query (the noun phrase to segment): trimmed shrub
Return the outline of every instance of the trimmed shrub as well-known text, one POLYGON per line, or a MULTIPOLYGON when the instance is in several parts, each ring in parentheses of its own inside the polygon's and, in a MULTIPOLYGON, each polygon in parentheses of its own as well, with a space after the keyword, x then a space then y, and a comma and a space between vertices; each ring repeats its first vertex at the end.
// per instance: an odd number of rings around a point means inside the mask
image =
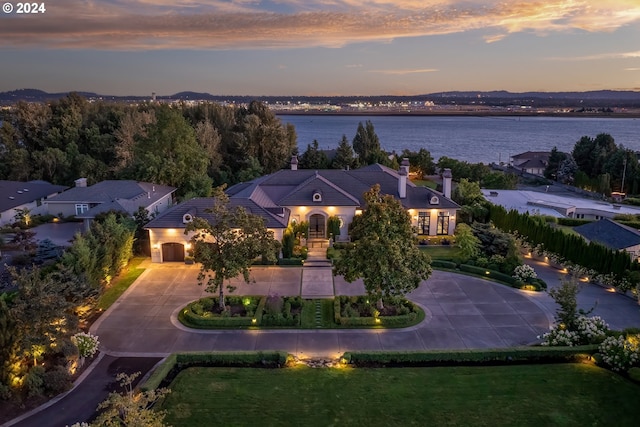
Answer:
POLYGON ((302 266, 304 261, 300 258, 280 258, 277 263, 278 265, 283 266, 302 266))
POLYGON ((623 225, 625 225, 631 227, 635 229, 640 229, 640 221, 633 221, 621 220, 617 220, 615 221, 623 225))
POLYGON ((402 327, 415 323, 422 311, 417 305, 405 299, 386 300, 384 304, 391 304, 397 307, 397 316, 379 316, 374 303, 369 303, 367 296, 337 296, 334 300, 334 319, 337 324, 353 327, 369 326, 402 327), (353 307, 354 304, 359 305, 361 309, 369 309, 370 316, 360 316, 360 311, 353 307))
POLYGON ((587 219, 564 218, 558 218, 557 223, 560 225, 572 227, 586 224, 594 221, 587 219))
POLYGON ((26 376, 24 383, 26 387, 28 397, 43 395, 45 391, 44 381, 45 369, 43 366, 38 365, 30 368, 26 376))
POLYGON ((242 328, 254 325, 260 325, 266 301, 266 297, 246 297, 232 296, 226 298, 226 302, 243 303, 243 299, 251 298, 251 303, 246 307, 247 313, 253 311, 253 316, 239 317, 217 316, 212 316, 210 311, 205 311, 201 314, 195 313, 194 306, 196 310, 203 306, 203 301, 208 299, 212 301, 212 306, 217 303, 217 297, 204 298, 189 304, 181 310, 178 316, 178 320, 186 326, 199 329, 232 328, 242 328), (258 299, 257 305, 254 304, 256 299, 258 299))
POLYGON ((51 396, 56 395, 70 389, 73 383, 71 376, 66 368, 58 365, 53 367, 52 369, 44 373, 43 378, 45 392, 51 396))
POLYGON ((457 265, 456 263, 452 261, 438 260, 432 260, 431 265, 432 267, 437 268, 452 269, 450 270, 456 269, 457 265))
POLYGON ((547 363, 554 362, 563 363, 582 360, 597 351, 597 345, 575 347, 517 347, 505 349, 477 349, 442 351, 437 350, 431 351, 407 351, 401 352, 367 351, 347 352, 341 358, 344 362, 359 365, 406 366, 444 366, 467 365, 486 365, 542 362, 547 363))
POLYGON ((230 367, 234 366, 241 367, 280 367, 286 365, 288 358, 288 353, 281 351, 239 351, 235 352, 200 352, 178 353, 176 357, 176 366, 182 369, 191 366, 205 366, 230 367))
POLYGON ((293 357, 287 353, 282 351, 260 351, 252 352, 248 351, 240 352, 202 352, 174 353, 167 357, 154 371, 145 383, 140 386, 142 391, 147 391, 156 389, 169 384, 181 370, 193 366, 222 367, 253 367, 276 368, 285 366, 293 357))
POLYGON ((481 267, 472 266, 467 264, 461 264, 458 268, 462 271, 487 278, 504 282, 512 286, 519 285, 520 282, 511 276, 497 271, 481 267))

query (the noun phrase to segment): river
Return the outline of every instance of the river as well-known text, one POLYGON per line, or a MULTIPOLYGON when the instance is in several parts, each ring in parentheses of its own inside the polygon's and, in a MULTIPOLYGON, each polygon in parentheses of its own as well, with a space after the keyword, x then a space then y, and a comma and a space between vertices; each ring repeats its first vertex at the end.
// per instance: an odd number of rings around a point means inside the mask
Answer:
POLYGON ((406 148, 415 151, 426 147, 435 159, 446 156, 471 162, 507 162, 512 155, 527 151, 549 151, 556 145, 560 151, 571 152, 576 142, 583 136, 595 137, 598 133, 607 133, 613 136, 616 143, 640 152, 640 119, 633 118, 559 117, 508 117, 432 116, 376 116, 280 115, 282 123, 292 123, 296 129, 300 152, 304 152, 307 145, 316 139, 322 149, 336 148, 343 135, 351 142, 356 132, 358 123, 371 120, 384 150, 399 152, 406 148))

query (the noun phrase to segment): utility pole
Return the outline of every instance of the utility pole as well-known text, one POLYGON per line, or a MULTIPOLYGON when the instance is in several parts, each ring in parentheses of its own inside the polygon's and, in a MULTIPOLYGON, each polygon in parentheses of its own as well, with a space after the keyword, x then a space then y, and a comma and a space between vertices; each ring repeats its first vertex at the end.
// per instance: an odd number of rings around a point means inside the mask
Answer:
POLYGON ((621 188, 621 193, 624 193, 624 187, 626 172, 627 158, 627 154, 625 151, 625 156, 623 164, 623 172, 621 188))

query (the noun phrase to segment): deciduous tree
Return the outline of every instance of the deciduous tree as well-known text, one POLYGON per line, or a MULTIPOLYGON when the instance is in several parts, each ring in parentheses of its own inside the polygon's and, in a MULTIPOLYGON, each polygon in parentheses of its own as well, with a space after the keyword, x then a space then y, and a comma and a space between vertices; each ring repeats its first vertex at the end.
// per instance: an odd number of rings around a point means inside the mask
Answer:
MULTIPOLYGON (((248 213, 241 207, 231 207, 228 196, 224 192, 224 187, 217 187, 213 192, 214 202, 212 207, 206 210, 208 218, 197 217, 185 228, 185 234, 193 233, 194 260, 202 265, 198 278, 199 285, 204 285, 207 292, 218 292, 220 308, 224 309, 224 282, 241 274, 246 282, 250 282, 250 267, 253 260, 258 256, 262 256, 271 261, 275 261, 276 255, 280 245, 274 238, 273 233, 266 228, 263 219, 259 216, 248 213)), ((231 292, 233 287, 227 286, 231 292)))
POLYGON ((351 283, 359 278, 363 279, 367 294, 378 301, 378 309, 384 308, 382 298, 388 296, 403 296, 418 287, 422 281, 427 279, 431 273, 430 258, 414 244, 413 232, 409 215, 398 200, 390 195, 382 195, 378 184, 364 194, 366 208, 362 214, 355 217, 350 230, 354 245, 345 249, 343 253, 336 261, 335 274, 343 275, 347 281, 351 283))

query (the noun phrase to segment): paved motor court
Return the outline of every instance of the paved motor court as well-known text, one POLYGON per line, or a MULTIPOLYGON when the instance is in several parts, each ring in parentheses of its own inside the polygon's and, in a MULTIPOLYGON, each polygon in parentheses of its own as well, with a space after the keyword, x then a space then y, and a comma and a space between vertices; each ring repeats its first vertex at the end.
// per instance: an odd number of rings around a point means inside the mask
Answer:
MULTIPOLYGON (((505 347, 528 344, 536 340, 536 336, 547 330, 553 319, 552 312, 539 302, 529 298, 528 292, 516 290, 481 279, 434 270, 431 278, 409 297, 427 310, 426 321, 411 328, 383 330, 258 330, 249 331, 189 330, 176 321, 177 311, 189 302, 209 295, 197 282, 198 267, 174 263, 162 264, 150 264, 147 269, 129 289, 90 329, 99 336, 103 351, 118 355, 165 355, 176 351, 247 350, 279 349, 301 356, 334 356, 348 350, 370 349, 389 350, 451 349, 505 347)), ((300 291, 302 267, 253 267, 252 272, 252 284, 246 284, 237 278, 232 281, 238 295, 259 294, 298 295, 300 291)), ((365 292, 361 282, 346 283, 342 277, 335 277, 335 294, 357 295, 365 292)))

